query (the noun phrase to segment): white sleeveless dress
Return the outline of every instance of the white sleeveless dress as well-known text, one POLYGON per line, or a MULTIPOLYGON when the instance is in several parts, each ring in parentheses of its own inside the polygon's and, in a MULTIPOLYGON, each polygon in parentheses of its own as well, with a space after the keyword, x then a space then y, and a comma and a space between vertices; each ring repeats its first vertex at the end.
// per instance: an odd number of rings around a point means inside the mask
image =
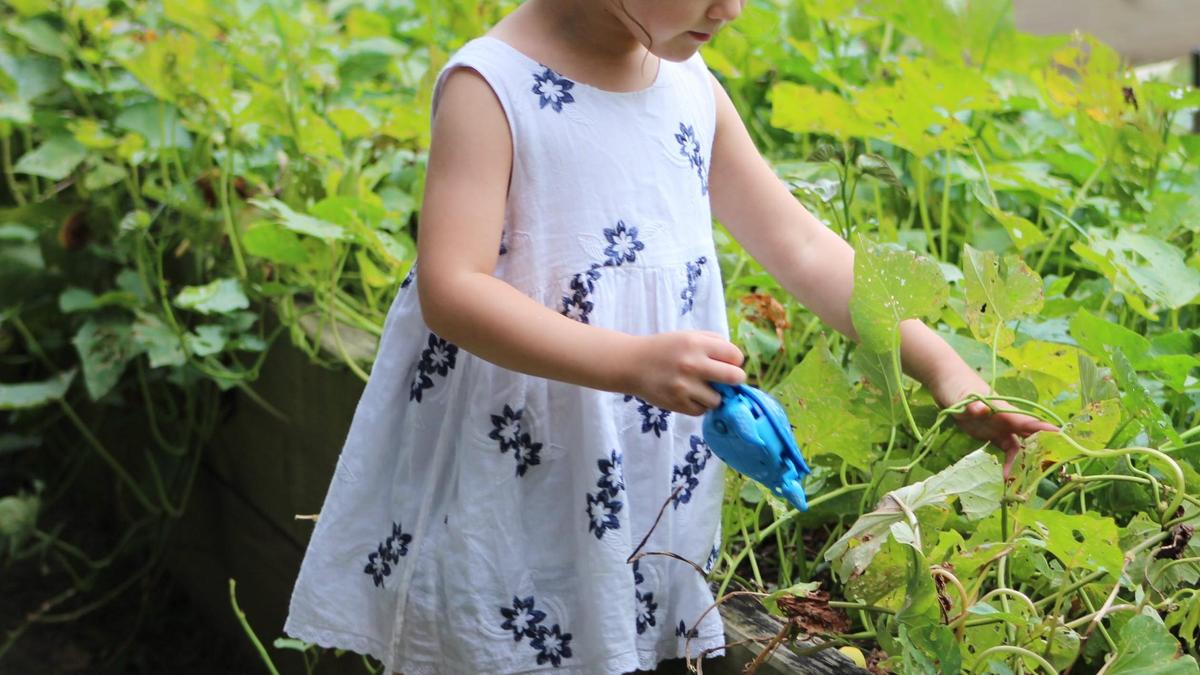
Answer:
MULTIPOLYGON (((658 554, 625 563, 677 486, 683 485, 643 550, 673 552, 711 571, 719 546, 724 467, 702 440, 701 418, 664 410, 633 396, 587 388, 504 369, 434 335, 422 320, 414 276, 410 272, 389 310, 373 371, 361 397, 296 581, 284 632, 307 642, 369 654, 403 675, 540 672, 544 670, 604 675, 654 668, 659 660, 683 656, 687 633, 692 635, 688 656, 724 644, 723 625, 716 609, 699 619, 714 599, 706 580, 685 563, 658 554)), ((655 84, 640 91, 619 94, 571 81, 496 38, 484 35, 459 49, 439 74, 432 107, 450 69, 464 65, 483 75, 507 113, 514 151, 511 187, 495 275, 535 300, 577 321, 640 335, 686 328, 729 334, 710 214, 708 175, 715 124, 715 103, 708 72, 699 54, 682 63, 662 61, 655 84)), ((623 358, 622 354, 592 354, 598 360, 623 358)))

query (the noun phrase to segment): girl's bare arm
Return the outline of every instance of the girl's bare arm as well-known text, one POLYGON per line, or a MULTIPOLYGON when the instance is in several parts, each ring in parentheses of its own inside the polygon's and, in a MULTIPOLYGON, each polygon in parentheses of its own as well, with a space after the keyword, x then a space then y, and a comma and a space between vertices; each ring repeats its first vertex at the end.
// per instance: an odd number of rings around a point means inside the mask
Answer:
POLYGON ((511 138, 503 108, 484 79, 473 70, 459 69, 447 76, 435 115, 418 239, 417 287, 424 321, 437 335, 480 357, 511 370, 608 391, 640 394, 660 406, 697 415, 720 398, 704 381, 741 382, 744 378, 739 349, 719 336, 693 331, 654 336, 639 336, 577 322, 537 302, 493 275, 497 260, 513 154, 511 138))
MULTIPOLYGON (((755 260, 798 300, 828 324, 854 340, 858 339, 848 308, 853 286, 853 250, 843 239, 824 225, 794 198, 760 154, 723 87, 713 77, 712 82, 717 99, 717 127, 710 173, 710 193, 714 214, 755 260)), ((921 321, 909 320, 901 323, 901 356, 905 372, 934 389, 966 366, 954 350, 921 321)))

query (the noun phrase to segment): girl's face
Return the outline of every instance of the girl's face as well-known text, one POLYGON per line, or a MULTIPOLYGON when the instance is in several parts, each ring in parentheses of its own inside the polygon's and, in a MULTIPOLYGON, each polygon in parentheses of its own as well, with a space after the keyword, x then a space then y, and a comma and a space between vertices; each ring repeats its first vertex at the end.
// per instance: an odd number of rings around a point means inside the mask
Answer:
POLYGON ((609 0, 614 15, 623 23, 633 36, 652 53, 666 60, 678 62, 689 58, 725 24, 733 20, 741 13, 746 0, 609 0))

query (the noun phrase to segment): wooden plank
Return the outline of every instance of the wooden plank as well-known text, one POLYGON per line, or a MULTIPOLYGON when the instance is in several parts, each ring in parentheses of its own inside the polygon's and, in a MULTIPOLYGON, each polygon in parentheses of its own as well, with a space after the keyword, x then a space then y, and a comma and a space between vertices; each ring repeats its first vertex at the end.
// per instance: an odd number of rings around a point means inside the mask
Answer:
MULTIPOLYGON (((825 649, 810 656, 800 657, 781 644, 757 671, 759 675, 867 675, 869 671, 859 668, 847 657, 835 649, 825 649)), ((784 625, 782 621, 766 612, 756 600, 746 596, 736 596, 722 603, 719 608, 725 625, 727 642, 731 643, 750 638, 768 637, 778 634, 784 625)), ((744 666, 752 661, 763 649, 756 642, 742 646, 727 648, 726 662, 711 671, 717 675, 725 673, 741 673, 744 666)), ((796 640, 796 646, 801 647, 811 646, 818 643, 812 641, 796 640)), ((707 662, 704 668, 706 675, 710 672, 707 662)))

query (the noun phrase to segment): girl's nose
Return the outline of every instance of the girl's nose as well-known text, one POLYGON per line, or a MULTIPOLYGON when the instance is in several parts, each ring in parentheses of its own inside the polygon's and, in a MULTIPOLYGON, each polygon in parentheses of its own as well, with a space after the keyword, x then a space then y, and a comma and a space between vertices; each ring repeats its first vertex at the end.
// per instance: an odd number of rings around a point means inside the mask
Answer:
POLYGON ((730 22, 739 16, 745 3, 745 0, 718 0, 711 5, 707 14, 708 18, 725 22, 730 22))

